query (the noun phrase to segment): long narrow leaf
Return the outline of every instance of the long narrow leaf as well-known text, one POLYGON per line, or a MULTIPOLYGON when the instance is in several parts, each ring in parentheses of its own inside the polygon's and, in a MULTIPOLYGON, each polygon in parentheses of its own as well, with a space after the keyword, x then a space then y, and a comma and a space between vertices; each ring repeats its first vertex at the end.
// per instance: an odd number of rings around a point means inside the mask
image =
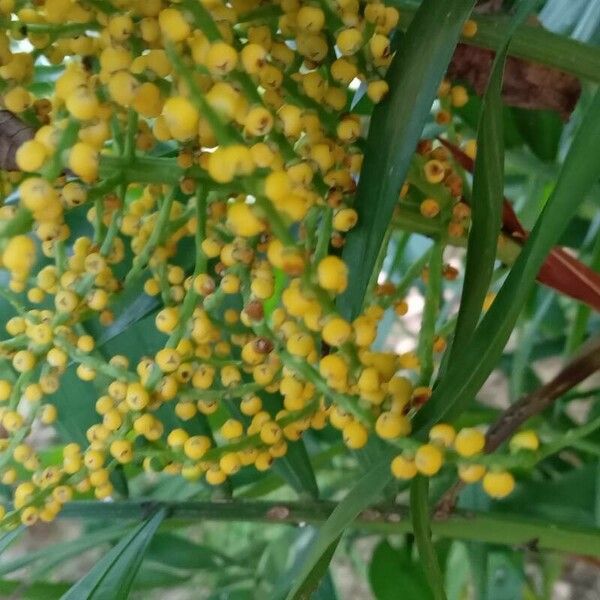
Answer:
POLYGON ((427 575, 429 584, 433 593, 434 600, 446 600, 446 595, 444 589, 444 582, 437 555, 431 539, 431 532, 429 512, 429 480, 420 474, 413 481, 411 485, 410 498, 411 514, 415 538, 423 566, 427 575))
POLYGON ((478 327, 471 342, 461 355, 461 361, 448 370, 444 378, 435 389, 432 398, 417 416, 417 427, 425 428, 442 418, 453 418, 468 404, 483 384, 497 363, 539 271, 547 256, 584 200, 586 194, 600 174, 600 153, 590 151, 600 138, 600 90, 595 96, 573 141, 562 168, 555 188, 539 218, 534 229, 494 302, 478 327))
MULTIPOLYGON (((287 598, 289 600, 297 600, 303 597, 303 592, 314 583, 314 577, 317 567, 321 568, 326 566, 333 555, 332 546, 341 535, 348 525, 352 523, 362 510, 377 499, 391 478, 389 463, 391 456, 387 451, 381 458, 358 482, 338 505, 322 526, 310 552, 307 556, 298 575, 292 583, 292 588, 287 598), (326 556, 328 560, 323 561, 326 556)), ((322 573, 326 572, 323 568, 322 573)))
POLYGON ((448 364, 448 369, 452 366, 453 360, 469 341, 478 323, 492 276, 496 258, 497 242, 502 223, 502 213, 504 182, 504 151, 502 91, 503 73, 509 44, 515 31, 534 7, 535 0, 526 0, 520 3, 519 8, 507 32, 505 42, 496 54, 487 88, 484 95, 478 128, 477 145, 477 156, 475 162, 471 203, 472 219, 468 243, 464 282, 454 339, 448 364))
POLYGON ((440 83, 458 40, 462 26, 475 4, 475 0, 424 0, 401 42, 388 71, 387 78, 390 89, 389 97, 377 106, 373 112, 366 146, 365 157, 358 188, 355 206, 359 216, 358 226, 349 233, 344 249, 344 257, 352 273, 347 290, 339 301, 340 311, 348 318, 356 317, 361 308, 365 292, 412 157, 440 83))
POLYGON ((63 596, 62 600, 126 600, 138 570, 140 566, 146 549, 160 524, 166 515, 166 509, 161 509, 126 536, 115 546, 94 566, 90 572, 81 579, 63 596))
MULTIPOLYGON (((54 544, 50 553, 46 547, 17 557, 0 565, 0 577, 36 563, 35 573, 40 573, 50 569, 71 558, 79 555, 89 549, 117 539, 122 536, 127 526, 117 525, 117 526, 86 533, 79 538, 74 540, 54 544)), ((7 537, 20 530, 15 530, 4 537, 7 537)), ((30 566, 29 571, 33 570, 30 566)))

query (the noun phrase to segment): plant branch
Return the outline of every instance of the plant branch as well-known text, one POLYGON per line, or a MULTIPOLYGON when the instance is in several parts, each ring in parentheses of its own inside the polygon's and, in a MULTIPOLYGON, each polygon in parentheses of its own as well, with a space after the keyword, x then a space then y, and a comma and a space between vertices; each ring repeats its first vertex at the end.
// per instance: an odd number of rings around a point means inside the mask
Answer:
MULTIPOLYGON (((486 440, 485 453, 493 453, 501 444, 512 436, 522 424, 532 417, 541 413, 549 407, 559 398, 600 369, 600 336, 596 336, 588 341, 581 349, 580 353, 568 363, 553 379, 530 394, 525 396, 502 413, 486 434, 486 440)), ((445 518, 452 512, 456 504, 458 494, 464 486, 464 482, 456 482, 442 497, 438 503, 436 511, 437 518, 445 518)))
MULTIPOLYGON (((215 502, 158 502, 150 500, 113 502, 76 501, 66 504, 59 517, 66 518, 136 520, 143 518, 158 508, 166 508, 168 518, 189 521, 248 521, 275 524, 291 524, 322 523, 328 518, 336 506, 335 502, 328 501, 280 502, 244 502, 227 500, 215 502)), ((571 553, 576 549, 578 554, 600 557, 600 529, 530 519, 503 513, 458 511, 445 520, 434 518, 431 522, 432 533, 438 536, 514 546, 535 546, 541 549, 549 549, 571 553)), ((407 507, 398 505, 368 507, 362 511, 352 525, 355 528, 376 533, 404 533, 413 531, 407 507)))

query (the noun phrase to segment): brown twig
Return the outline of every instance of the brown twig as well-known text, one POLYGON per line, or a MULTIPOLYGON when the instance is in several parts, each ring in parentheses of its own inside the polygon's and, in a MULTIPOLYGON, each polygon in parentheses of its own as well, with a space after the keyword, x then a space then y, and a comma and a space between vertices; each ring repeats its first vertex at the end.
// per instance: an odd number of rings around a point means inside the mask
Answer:
MULTIPOLYGON (((541 413, 567 392, 600 369, 600 335, 592 338, 584 345, 579 353, 550 381, 508 408, 489 429, 486 435, 485 453, 490 453, 497 449, 503 442, 510 438, 519 427, 530 418, 541 413)), ((463 482, 459 481, 446 491, 438 503, 435 512, 436 518, 447 518, 455 508, 459 492, 465 487, 463 482)))

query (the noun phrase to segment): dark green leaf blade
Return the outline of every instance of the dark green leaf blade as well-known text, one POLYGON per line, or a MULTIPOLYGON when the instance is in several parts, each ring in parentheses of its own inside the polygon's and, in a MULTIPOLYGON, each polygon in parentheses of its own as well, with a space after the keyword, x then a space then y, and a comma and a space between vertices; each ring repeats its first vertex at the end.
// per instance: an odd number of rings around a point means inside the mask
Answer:
POLYGON ((300 441, 288 442, 288 450, 285 456, 277 460, 274 466, 274 471, 288 482, 293 489, 299 493, 314 498, 318 498, 319 491, 314 471, 310 462, 309 456, 303 441, 299 440, 300 441))
POLYGON ((310 600, 313 596, 323 578, 327 572, 331 561, 342 536, 338 536, 327 548, 321 555, 310 571, 303 580, 301 586, 294 591, 293 595, 287 597, 296 600, 310 600))
MULTIPOLYGON (((75 540, 54 544, 50 553, 45 547, 14 558, 0 565, 0 577, 28 566, 30 574, 34 570, 30 565, 38 563, 35 572, 39 574, 56 566, 72 557, 80 554, 91 548, 117 539, 123 535, 126 525, 119 525, 92 532, 88 532, 75 540)), ((15 530, 4 537, 11 535, 20 530, 15 530)))
POLYGON ((294 580, 287 600, 297 600, 304 597, 302 593, 308 580, 312 581, 315 567, 319 565, 323 566, 322 558, 328 555, 332 546, 341 535, 345 529, 360 513, 367 506, 377 500, 380 494, 392 477, 389 465, 392 454, 388 451, 382 455, 380 459, 356 484, 339 504, 321 527, 310 551, 304 560, 298 576, 294 580))
POLYGON ((432 596, 427 580, 420 565, 412 561, 410 557, 406 551, 393 548, 385 539, 375 549, 370 562, 368 575, 371 588, 377 600, 397 600, 400 594, 404 600, 431 600, 432 596))
POLYGON ((504 197, 504 149, 502 87, 504 67, 510 41, 517 28, 531 11, 535 2, 531 0, 526 0, 520 3, 519 8, 507 32, 504 44, 497 52, 486 91, 483 98, 481 114, 479 119, 477 141, 477 154, 475 162, 471 203, 471 226, 469 235, 463 288, 453 343, 451 348, 448 367, 452 366, 455 359, 470 340, 479 320, 492 277, 496 257, 498 236, 502 225, 502 209, 504 197))
POLYGON ((153 537, 145 556, 145 559, 178 569, 188 570, 212 569, 221 568, 233 562, 229 557, 207 546, 197 544, 188 540, 181 536, 170 533, 159 533, 153 537))
POLYGON ((136 575, 139 569, 146 549, 160 524, 166 515, 164 507, 142 523, 103 556, 99 562, 63 596, 61 600, 126 600, 136 575))
POLYGON ((444 588, 444 580, 431 537, 431 532, 429 510, 429 479, 419 474, 412 482, 410 490, 410 508, 413 526, 413 530, 419 553, 433 596, 437 600, 447 600, 444 588))
POLYGON ((534 229, 490 309, 482 320, 469 344, 461 355, 461 361, 447 371, 444 378, 435 389, 431 399, 417 416, 417 428, 425 428, 441 418, 449 419, 455 417, 464 405, 472 399, 497 363, 518 317, 535 282, 535 278, 548 253, 561 235, 585 198, 586 194, 600 174, 600 153, 591 152, 600 137, 600 91, 595 96, 573 141, 562 168, 555 188, 539 218, 534 229))
POLYGON ((359 216, 358 225, 348 235, 343 255, 352 273, 347 290, 339 299, 340 310, 346 318, 354 318, 361 309, 366 289, 412 157, 440 83, 458 40, 462 26, 475 4, 475 0, 426 0, 421 5, 400 44, 387 74, 390 96, 374 108, 366 146, 365 157, 358 188, 355 206, 359 216))
POLYGON ((521 108, 513 108, 512 110, 515 122, 521 134, 529 147, 537 157, 544 161, 551 162, 555 160, 558 152, 560 139, 563 129, 563 124, 559 116, 556 112, 545 110, 529 110, 521 108))

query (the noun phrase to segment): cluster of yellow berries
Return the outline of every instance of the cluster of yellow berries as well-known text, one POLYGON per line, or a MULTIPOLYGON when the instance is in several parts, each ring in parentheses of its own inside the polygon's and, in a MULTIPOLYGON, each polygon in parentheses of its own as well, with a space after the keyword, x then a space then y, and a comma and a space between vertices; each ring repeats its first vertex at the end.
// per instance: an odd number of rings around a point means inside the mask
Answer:
MULTIPOLYGON (((426 446, 410 439, 412 416, 429 396, 428 381, 418 381, 419 360, 415 352, 399 354, 374 350, 379 323, 389 305, 401 316, 407 305, 390 284, 380 284, 362 313, 350 322, 336 310, 335 297, 346 290, 351 275, 340 255, 345 235, 358 221, 352 203, 362 159, 365 118, 352 112, 361 84, 371 104, 384 100, 388 89, 383 75, 391 59, 390 36, 398 22, 398 11, 378 1, 230 0, 98 0, 46 0, 29 3, 0 0, 0 71, 3 106, 36 127, 34 136, 17 149, 18 172, 5 174, 17 193, 0 207, 1 266, 11 278, 2 295, 16 313, 6 324, 7 337, 0 343, 0 421, 8 436, 0 440, 0 481, 15 488, 12 511, 2 521, 7 525, 52 520, 71 496, 104 498, 114 494, 111 473, 117 465, 142 464, 144 469, 220 485, 245 465, 264 471, 309 429, 336 428, 349 448, 361 449, 372 433, 404 449, 391 465, 395 476, 406 479, 418 472, 434 476, 445 458, 455 457, 464 481, 483 479, 484 488, 495 497, 512 490, 511 474, 486 468, 475 460, 484 449, 482 433, 437 425, 426 446), (72 441, 64 446, 62 460, 50 466, 28 440, 34 423, 53 424, 59 416, 52 401, 68 368, 98 388, 97 397, 71 399, 94 404, 98 421, 86 430, 87 446, 72 441), (119 298, 136 292, 156 298, 155 324, 163 342, 134 364, 120 353, 106 358, 86 328, 90 322, 109 327, 120 315, 119 298), (34 85, 44 71, 56 77, 51 90, 34 85), (199 421, 211 426, 204 436, 192 433, 199 421), (265 397, 277 399, 275 411, 265 397)), ((458 168, 444 149, 424 141, 418 149, 409 181, 399 193, 401 202, 428 220, 442 214, 452 235, 460 235, 468 220, 468 207, 459 201, 463 182, 458 168)), ((460 89, 443 85, 439 95, 458 105, 465 100, 460 89)), ((442 337, 434 348, 443 351, 442 337)))
MULTIPOLYGON (((483 456, 486 444, 485 434, 481 429, 470 427, 462 428, 457 432, 451 424, 439 423, 430 428, 428 443, 414 446, 395 457, 391 464, 392 473, 399 479, 408 480, 420 473, 429 477, 436 475, 443 466, 446 456, 449 455, 457 465, 457 469, 460 480, 468 484, 482 481, 483 490, 492 498, 503 498, 513 491, 515 484, 514 476, 509 471, 494 463, 497 459, 483 456)), ((531 430, 522 430, 512 437, 509 445, 512 452, 536 452, 540 443, 537 434, 531 430)))

